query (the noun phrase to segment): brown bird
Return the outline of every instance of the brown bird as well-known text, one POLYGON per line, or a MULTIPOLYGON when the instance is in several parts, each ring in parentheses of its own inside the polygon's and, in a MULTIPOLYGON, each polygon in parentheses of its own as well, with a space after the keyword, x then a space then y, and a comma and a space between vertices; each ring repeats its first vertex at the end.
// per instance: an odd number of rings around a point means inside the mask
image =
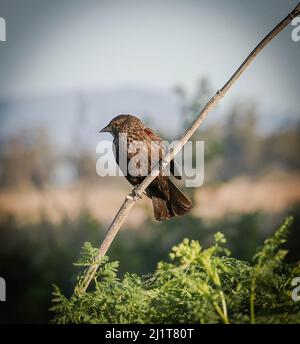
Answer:
MULTIPOLYGON (((106 127, 99 131, 99 133, 106 132, 111 133, 114 139, 113 141, 115 157, 117 163, 120 167, 127 180, 134 186, 139 185, 151 171, 155 164, 160 161, 166 150, 162 143, 162 139, 151 129, 144 126, 140 119, 131 115, 119 115, 113 119, 106 127), (123 166, 119 159, 119 153, 126 153, 127 166, 123 166), (126 143, 122 142, 122 134, 126 134, 126 143), (132 161, 139 156, 138 162, 134 165, 132 161)), ((188 197, 180 190, 175 186, 168 176, 161 172, 149 186, 145 190, 147 196, 152 199, 154 214, 155 218, 160 221, 176 216, 181 216, 189 212, 192 207, 192 203, 188 197)), ((173 159, 170 164, 170 171, 176 178, 181 179, 180 175, 175 176, 176 166, 173 159)))

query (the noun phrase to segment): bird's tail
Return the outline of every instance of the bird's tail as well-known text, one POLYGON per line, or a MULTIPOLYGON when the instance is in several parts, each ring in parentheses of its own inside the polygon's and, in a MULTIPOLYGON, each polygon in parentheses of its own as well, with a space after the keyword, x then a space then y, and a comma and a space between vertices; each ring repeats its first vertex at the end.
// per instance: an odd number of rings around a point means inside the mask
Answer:
POLYGON ((174 185, 169 178, 169 188, 170 200, 166 201, 160 198, 152 196, 152 201, 153 205, 154 213, 156 220, 162 221, 170 218, 174 216, 181 216, 189 212, 192 207, 192 203, 190 199, 179 189, 174 185))
POLYGON ((181 216, 189 212, 192 208, 192 202, 175 184, 174 185, 170 179, 168 181, 169 183, 170 199, 168 202, 168 208, 172 209, 173 213, 177 216, 181 216))

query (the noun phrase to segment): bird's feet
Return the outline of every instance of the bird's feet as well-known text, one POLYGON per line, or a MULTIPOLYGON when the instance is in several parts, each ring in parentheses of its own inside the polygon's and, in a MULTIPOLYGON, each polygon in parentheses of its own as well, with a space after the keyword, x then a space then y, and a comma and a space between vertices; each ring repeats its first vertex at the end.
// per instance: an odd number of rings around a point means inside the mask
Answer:
POLYGON ((142 197, 142 196, 137 193, 136 189, 133 189, 131 193, 132 194, 127 195, 126 198, 130 200, 136 201, 143 198, 142 197))

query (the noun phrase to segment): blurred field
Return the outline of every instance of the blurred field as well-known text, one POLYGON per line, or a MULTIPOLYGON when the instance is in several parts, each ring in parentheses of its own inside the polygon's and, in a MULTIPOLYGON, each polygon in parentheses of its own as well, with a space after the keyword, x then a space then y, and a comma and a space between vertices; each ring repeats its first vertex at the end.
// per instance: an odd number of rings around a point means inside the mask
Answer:
MULTIPOLYGON (((51 222, 57 223, 67 216, 70 220, 77 218, 83 210, 88 212, 101 223, 108 225, 114 216, 122 202, 123 198, 130 189, 130 185, 119 177, 102 178, 101 182, 93 184, 79 184, 63 188, 50 187, 42 191, 34 188, 29 188, 1 191, 0 196, 0 209, 4 212, 11 213, 21 222, 38 223, 45 214, 51 222)), ((217 219, 230 214, 244 214, 259 210, 271 214, 281 213, 286 209, 300 202, 300 173, 290 173, 278 172, 256 177, 242 176, 235 178, 224 184, 205 185, 195 192, 195 206, 193 210, 193 216, 207 219, 217 219)), ((127 219, 127 223, 131 228, 140 227, 150 214, 152 205, 150 200, 145 197, 136 206, 127 219)))
POLYGON ((300 201, 300 174, 294 173, 282 173, 268 174, 257 178, 253 178, 245 176, 238 177, 224 184, 220 185, 205 186, 197 192, 197 202, 194 214, 208 218, 220 218, 227 215, 236 213, 243 214, 255 211, 260 210, 266 213, 273 214, 280 213, 300 201))

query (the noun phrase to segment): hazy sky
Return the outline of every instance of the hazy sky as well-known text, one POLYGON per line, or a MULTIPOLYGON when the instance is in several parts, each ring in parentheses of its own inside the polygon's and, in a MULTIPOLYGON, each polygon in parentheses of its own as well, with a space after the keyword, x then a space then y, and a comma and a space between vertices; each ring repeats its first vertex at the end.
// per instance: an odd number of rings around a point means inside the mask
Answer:
MULTIPOLYGON (((265 34, 285 16, 297 4, 298 0, 197 0, 121 0, 54 0, 0 0, 0 15, 7 20, 7 42, 0 42, 0 98, 19 97, 56 93, 81 89, 108 89, 131 86, 166 91, 170 90, 175 84, 182 84, 192 91, 199 76, 208 75, 215 87, 220 87, 265 34)), ((262 52, 224 101, 229 102, 241 95, 258 100, 263 111, 276 114, 281 111, 299 114, 300 102, 300 43, 292 42, 291 35, 293 27, 289 26, 262 52)))

